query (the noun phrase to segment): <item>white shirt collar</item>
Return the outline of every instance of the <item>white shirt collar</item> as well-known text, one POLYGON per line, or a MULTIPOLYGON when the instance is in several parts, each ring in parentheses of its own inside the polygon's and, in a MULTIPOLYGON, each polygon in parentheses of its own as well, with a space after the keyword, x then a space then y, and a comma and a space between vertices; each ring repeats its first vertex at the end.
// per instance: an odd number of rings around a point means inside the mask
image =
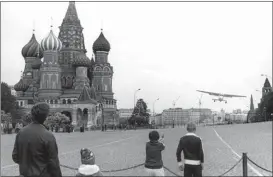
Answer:
POLYGON ((194 133, 189 133, 191 132, 188 133, 184 136, 194 136, 199 137, 194 133))

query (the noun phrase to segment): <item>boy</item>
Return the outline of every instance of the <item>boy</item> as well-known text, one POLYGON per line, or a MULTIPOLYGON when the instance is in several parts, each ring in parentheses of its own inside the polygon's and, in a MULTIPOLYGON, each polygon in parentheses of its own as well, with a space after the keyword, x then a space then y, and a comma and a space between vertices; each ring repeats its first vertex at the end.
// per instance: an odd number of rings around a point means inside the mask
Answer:
POLYGON ((184 169, 184 177, 202 177, 202 173, 204 160, 204 155, 201 138, 196 135, 195 133, 196 129, 196 125, 194 123, 190 123, 187 125, 187 129, 188 133, 180 139, 176 154, 177 158, 178 165, 180 170, 183 171, 184 169), (181 153, 183 150, 184 158, 184 165, 181 159, 181 153))
POLYGON ((159 139, 159 134, 157 131, 153 131, 149 133, 149 138, 150 140, 151 141, 146 143, 146 155, 145 168, 148 174, 148 176, 164 176, 163 162, 162 159, 161 150, 162 152, 165 148, 165 146, 163 143, 164 138, 163 134, 160 140, 159 139))
POLYGON ((95 156, 93 152, 86 148, 82 148, 80 152, 81 156, 81 160, 82 164, 78 169, 77 177, 82 176, 87 176, 91 177, 96 176, 103 176, 99 168, 95 163, 95 156))

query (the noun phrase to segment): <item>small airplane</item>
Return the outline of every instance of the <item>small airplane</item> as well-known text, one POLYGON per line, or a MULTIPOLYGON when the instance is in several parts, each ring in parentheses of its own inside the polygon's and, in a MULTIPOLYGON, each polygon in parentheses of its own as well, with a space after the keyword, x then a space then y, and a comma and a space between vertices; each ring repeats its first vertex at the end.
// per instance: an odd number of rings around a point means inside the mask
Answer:
POLYGON ((210 92, 205 91, 197 90, 196 91, 209 94, 209 95, 218 96, 218 99, 211 99, 215 102, 216 101, 222 102, 223 100, 226 104, 227 102, 228 101, 223 99, 226 97, 230 97, 228 98, 237 97, 247 97, 245 96, 237 95, 225 94, 210 92))

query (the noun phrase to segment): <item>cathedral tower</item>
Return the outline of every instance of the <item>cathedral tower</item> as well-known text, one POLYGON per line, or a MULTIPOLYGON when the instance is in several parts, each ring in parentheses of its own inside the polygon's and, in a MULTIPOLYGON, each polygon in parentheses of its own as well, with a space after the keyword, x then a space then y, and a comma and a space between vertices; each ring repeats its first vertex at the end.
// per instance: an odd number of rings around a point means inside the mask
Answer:
POLYGON ((104 36, 102 31, 101 33, 93 45, 93 51, 95 55, 95 61, 93 64, 93 79, 92 83, 93 85, 96 89, 97 94, 107 98, 113 99, 112 85, 113 69, 113 68, 108 61, 108 56, 110 49, 110 44, 104 36))
POLYGON ((60 52, 59 57, 59 61, 62 71, 62 88, 71 89, 73 86, 73 81, 76 75, 75 70, 75 68, 73 68, 73 60, 81 53, 86 53, 86 51, 84 41, 83 32, 82 34, 83 29, 82 27, 76 11, 75 2, 69 2, 69 5, 66 14, 60 27, 59 39, 62 41, 63 47, 60 52))
POLYGON ((50 97, 52 98, 56 98, 62 94, 61 85, 61 80, 60 75, 61 71, 60 67, 58 63, 58 53, 61 49, 62 48, 62 44, 60 40, 54 35, 52 30, 50 30, 50 32, 48 36, 41 41, 41 46, 43 50, 44 60, 40 69, 40 74, 41 80, 40 78, 40 83, 39 96, 38 94, 39 99, 45 99, 50 97))
POLYGON ((262 95, 263 97, 269 93, 270 92, 272 92, 272 89, 269 81, 267 77, 264 84, 264 85, 262 89, 262 95))

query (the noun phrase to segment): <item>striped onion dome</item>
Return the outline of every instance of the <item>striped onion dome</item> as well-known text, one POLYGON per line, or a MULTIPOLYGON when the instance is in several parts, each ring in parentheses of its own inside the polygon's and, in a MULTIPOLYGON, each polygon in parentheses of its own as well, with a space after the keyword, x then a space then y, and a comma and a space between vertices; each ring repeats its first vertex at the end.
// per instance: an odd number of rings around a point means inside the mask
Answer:
POLYGON ((56 51, 60 51, 62 47, 62 43, 60 39, 57 38, 54 34, 52 30, 50 30, 50 32, 48 36, 44 38, 41 42, 41 46, 43 50, 44 51, 51 50, 56 51))
POLYGON ((23 47, 21 52, 23 57, 25 58, 28 57, 36 57, 41 58, 43 57, 43 53, 41 48, 35 37, 35 35, 33 34, 29 42, 23 47), (39 57, 38 55, 39 53, 39 57))
POLYGON ((85 53, 80 53, 80 54, 76 56, 76 57, 72 62, 73 65, 77 67, 78 66, 89 67, 91 65, 91 61, 90 60, 86 55, 85 53))
POLYGON ((17 91, 21 91, 25 92, 28 88, 29 86, 27 84, 23 83, 23 81, 21 78, 20 81, 16 84, 14 85, 14 89, 17 91))

